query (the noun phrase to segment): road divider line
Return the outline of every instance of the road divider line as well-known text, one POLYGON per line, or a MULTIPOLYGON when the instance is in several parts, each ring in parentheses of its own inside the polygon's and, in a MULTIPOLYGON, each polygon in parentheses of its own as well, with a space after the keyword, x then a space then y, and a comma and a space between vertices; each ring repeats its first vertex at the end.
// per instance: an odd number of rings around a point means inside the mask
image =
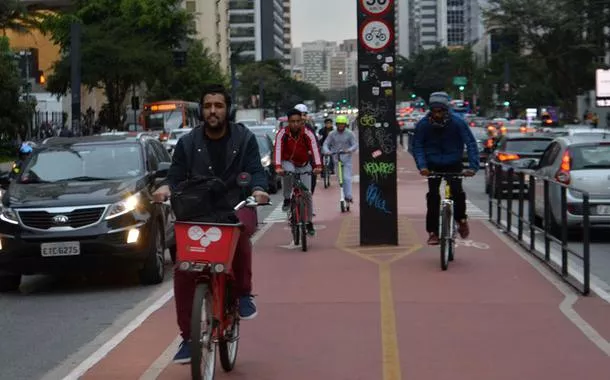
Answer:
POLYGON ((397 334, 395 308, 392 288, 390 263, 378 263, 379 271, 380 311, 381 311, 380 321, 381 325, 382 349, 382 358, 383 380, 402 380, 397 334))
POLYGON ((552 284, 563 294, 564 298, 558 306, 563 315, 583 333, 583 335, 599 348, 605 354, 610 357, 610 343, 590 324, 573 308, 579 297, 572 288, 571 288, 550 271, 544 264, 540 262, 524 249, 520 246, 515 245, 510 239, 499 231, 491 223, 487 222, 484 224, 502 241, 543 276, 548 281, 552 284))
MULTIPOLYGON (((608 303, 610 303, 610 285, 592 273, 590 275, 590 289, 602 299, 608 303)), ((582 273, 584 268, 580 264, 570 257, 568 263, 568 273, 583 285, 584 279, 582 273)), ((561 252, 551 244, 550 252, 551 254, 551 260, 557 265, 561 266, 561 252)), ((529 228, 527 233, 523 233, 523 242, 529 246, 531 241, 529 235, 529 228)), ((507 223, 503 219, 501 222, 503 228, 507 228, 507 223)), ((536 239, 536 245, 539 246, 545 242, 536 239)), ((516 231, 516 226, 512 226, 513 230, 516 231)), ((498 228, 494 226, 493 229, 490 224, 490 227, 494 230, 498 228)))
POLYGON ((152 314, 163 306, 173 297, 173 289, 170 289, 134 319, 126 325, 123 329, 104 344, 97 350, 70 372, 63 380, 77 380, 90 369, 103 359, 131 333, 137 328, 152 314))

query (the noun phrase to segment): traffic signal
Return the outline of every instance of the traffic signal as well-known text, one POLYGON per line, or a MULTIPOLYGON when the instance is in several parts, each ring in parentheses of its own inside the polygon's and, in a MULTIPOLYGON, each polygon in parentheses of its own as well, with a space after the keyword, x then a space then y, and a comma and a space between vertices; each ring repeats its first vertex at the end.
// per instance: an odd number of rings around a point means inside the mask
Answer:
POLYGON ((459 86, 459 90, 462 91, 464 91, 465 87, 463 86, 459 86))
POLYGON ((509 107, 510 106, 510 102, 508 101, 504 101, 503 104, 505 107, 509 107))
POLYGON ((416 94, 414 93, 412 93, 411 96, 412 99, 415 99, 416 98, 416 94))
POLYGON ((344 104, 347 103, 347 99, 343 99, 343 102, 344 104))
POLYGON ((43 71, 39 70, 37 73, 36 79, 36 83, 43 85, 46 84, 46 78, 43 71))

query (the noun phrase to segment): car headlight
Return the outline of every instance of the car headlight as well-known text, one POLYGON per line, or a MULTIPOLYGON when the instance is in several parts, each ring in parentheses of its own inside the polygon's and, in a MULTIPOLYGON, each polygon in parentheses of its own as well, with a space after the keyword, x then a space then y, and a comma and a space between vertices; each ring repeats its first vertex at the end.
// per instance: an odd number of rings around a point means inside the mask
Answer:
POLYGON ((261 163, 263 167, 266 167, 270 165, 271 163, 271 157, 268 155, 265 156, 261 158, 261 163))
POLYGON ((0 205, 0 220, 13 224, 18 224, 18 219, 15 211, 8 207, 5 207, 0 205))
POLYGON ((132 195, 127 198, 112 205, 110 207, 105 218, 107 220, 120 216, 135 210, 141 203, 141 198, 139 193, 132 195))

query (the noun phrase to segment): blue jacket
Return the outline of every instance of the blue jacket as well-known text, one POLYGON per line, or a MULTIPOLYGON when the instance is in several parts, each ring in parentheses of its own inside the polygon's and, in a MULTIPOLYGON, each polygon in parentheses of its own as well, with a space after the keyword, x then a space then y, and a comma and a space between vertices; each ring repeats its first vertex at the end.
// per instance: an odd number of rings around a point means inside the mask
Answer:
POLYGON ((437 129, 433 127, 429 120, 429 115, 427 115, 418 122, 415 129, 413 152, 417 167, 419 170, 436 166, 446 166, 461 163, 465 144, 467 149, 469 162, 469 168, 476 171, 479 169, 479 153, 477 143, 475 137, 465 121, 451 111, 449 124, 442 129, 437 129))

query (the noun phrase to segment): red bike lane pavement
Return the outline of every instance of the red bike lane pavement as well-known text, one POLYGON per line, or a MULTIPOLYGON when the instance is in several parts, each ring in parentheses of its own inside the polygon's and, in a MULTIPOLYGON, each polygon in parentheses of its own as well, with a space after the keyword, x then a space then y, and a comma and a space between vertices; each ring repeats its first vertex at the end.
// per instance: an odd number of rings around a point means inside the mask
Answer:
MULTIPOLYGON (((234 371, 225 375, 217 365, 218 379, 287 380, 313 379, 382 380, 416 379, 421 380, 608 379, 610 375, 610 306, 596 296, 581 298, 561 283, 557 287, 520 255, 510 242, 501 237, 482 220, 471 220, 471 240, 458 242, 455 260, 445 272, 440 270, 438 247, 427 247, 424 221, 426 184, 417 174, 409 154, 399 151, 398 181, 400 246, 396 247, 359 247, 358 184, 354 184, 355 206, 350 214, 339 213, 336 180, 328 190, 319 184, 314 199, 316 212, 317 236, 311 239, 308 253, 290 246, 290 234, 285 222, 273 223, 255 244, 254 278, 259 314, 256 319, 242 322, 238 359, 234 371), (574 307, 567 306, 565 293, 576 298, 574 307)), ((174 353, 177 331, 173 299, 154 313, 81 378, 90 379, 190 379, 189 366, 169 364, 174 353)))

